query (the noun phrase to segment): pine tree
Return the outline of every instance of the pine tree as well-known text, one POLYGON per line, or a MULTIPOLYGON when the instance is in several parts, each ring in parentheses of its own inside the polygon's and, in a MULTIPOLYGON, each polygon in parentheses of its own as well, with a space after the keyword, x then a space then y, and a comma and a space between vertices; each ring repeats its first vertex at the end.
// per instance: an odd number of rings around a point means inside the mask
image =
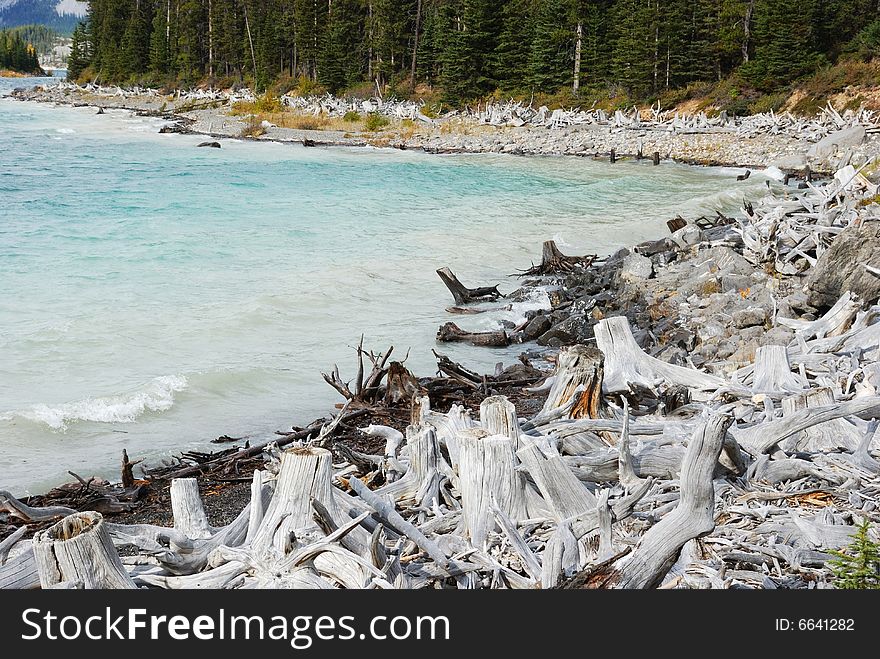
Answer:
POLYGON ((868 537, 870 526, 869 519, 865 519, 858 529, 851 544, 843 551, 831 551, 837 558, 830 563, 835 577, 835 587, 842 589, 880 589, 880 546, 868 537))
POLYGON ((68 60, 67 69, 67 80, 77 81, 83 72, 91 64, 91 51, 89 37, 89 31, 85 22, 80 22, 75 28, 72 35, 71 50, 68 60))
POLYGON ((361 41, 360 28, 363 19, 358 2, 354 0, 333 0, 332 7, 329 13, 324 38, 324 45, 321 55, 318 80, 332 92, 337 92, 353 84, 362 77, 364 70, 360 46, 361 41))
POLYGON ((502 9, 501 29, 494 55, 494 75, 501 89, 511 92, 524 91, 527 86, 526 81, 528 76, 531 48, 534 38, 534 28, 533 13, 535 4, 534 0, 509 0, 502 9))
POLYGON ((566 0, 545 0, 537 5, 532 39, 527 68, 527 78, 530 88, 536 91, 549 92, 556 91, 570 80, 570 50, 572 31, 568 20, 569 16, 566 0))
POLYGON ((788 0, 755 0, 755 58, 743 71, 759 88, 767 89, 778 88, 812 70, 818 63, 817 55, 813 48, 813 21, 815 0, 803 0, 796 11, 792 11, 788 0))

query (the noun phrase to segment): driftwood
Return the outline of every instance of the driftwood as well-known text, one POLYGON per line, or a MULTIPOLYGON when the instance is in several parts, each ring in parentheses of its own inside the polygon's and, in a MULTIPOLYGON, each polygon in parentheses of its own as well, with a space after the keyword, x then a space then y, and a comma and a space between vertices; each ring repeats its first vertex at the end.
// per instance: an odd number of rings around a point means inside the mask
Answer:
POLYGON ((482 332, 469 332, 462 329, 452 322, 447 322, 439 328, 437 335, 437 340, 443 342, 467 342, 474 346, 489 347, 507 347, 510 343, 510 338, 506 331, 502 330, 482 332))
POLYGON ((589 268, 597 259, 597 255, 575 256, 568 256, 563 254, 553 240, 543 242, 541 263, 521 272, 517 276, 540 276, 553 274, 566 273, 589 268))
POLYGON ((578 345, 561 350, 557 358, 557 366, 549 393, 542 409, 542 415, 546 417, 558 409, 571 405, 567 414, 568 418, 596 418, 600 416, 601 408, 604 367, 603 369, 604 355, 598 350, 587 346, 578 345))
POLYGON ((717 415, 698 429, 691 440, 682 466, 681 479, 681 496, 675 510, 650 529, 642 538, 632 554, 618 565, 609 566, 605 572, 591 577, 606 587, 623 588, 650 588, 659 585, 678 555, 679 551, 688 541, 709 534, 715 527, 713 473, 722 445, 724 435, 732 420, 728 417, 717 415))
POLYGON ((33 549, 41 586, 46 588, 67 582, 80 582, 87 588, 113 588, 132 589, 136 587, 120 560, 100 513, 86 512, 70 515, 46 530, 37 533, 34 537, 33 549))
POLYGON ((495 300, 503 297, 499 291, 497 286, 490 286, 473 288, 469 288, 463 285, 447 266, 436 271, 438 275, 452 294, 456 304, 460 305, 489 300, 495 300))
POLYGON ((649 356, 638 345, 634 339, 627 318, 622 316, 604 319, 597 323, 594 329, 598 346, 604 355, 604 377, 603 390, 607 393, 625 393, 632 392, 634 387, 657 391, 673 385, 683 386, 690 390, 694 399, 704 399, 726 383, 721 378, 692 369, 674 365, 649 356))

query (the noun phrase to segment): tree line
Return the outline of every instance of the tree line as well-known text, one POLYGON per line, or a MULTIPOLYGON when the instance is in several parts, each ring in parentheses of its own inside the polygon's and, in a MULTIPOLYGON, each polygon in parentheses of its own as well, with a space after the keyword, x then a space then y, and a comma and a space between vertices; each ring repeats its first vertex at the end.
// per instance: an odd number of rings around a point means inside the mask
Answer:
POLYGON ((647 99, 694 82, 721 80, 735 71, 761 91, 779 88, 837 58, 844 46, 865 30, 878 30, 879 0, 573 0, 90 0, 88 21, 75 29, 70 77, 86 76, 108 82, 147 82, 193 84, 199 81, 249 81, 263 90, 281 78, 308 80, 336 93, 362 84, 403 93, 422 82, 442 91, 445 101, 458 104, 498 91, 511 94, 556 93, 565 88, 575 96, 588 89, 620 88, 632 97, 647 99))
POLYGON ((37 49, 25 37, 21 29, 0 30, 0 69, 6 69, 21 73, 38 74, 42 73, 38 58, 37 49))

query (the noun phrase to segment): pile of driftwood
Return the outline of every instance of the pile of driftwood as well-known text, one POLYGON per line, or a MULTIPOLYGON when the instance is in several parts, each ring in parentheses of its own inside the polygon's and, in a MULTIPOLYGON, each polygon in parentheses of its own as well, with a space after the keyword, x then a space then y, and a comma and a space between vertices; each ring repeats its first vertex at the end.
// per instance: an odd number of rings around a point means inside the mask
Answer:
POLYGON ((863 221, 864 213, 860 214, 857 209, 863 197, 877 194, 878 186, 872 183, 850 164, 835 173, 834 177, 821 183, 805 183, 802 190, 790 192, 784 200, 771 193, 757 203, 748 205, 738 230, 745 245, 744 256, 755 264, 772 264, 776 272, 788 275, 798 274, 816 265, 817 261, 828 248, 836 236, 855 223, 863 221))
MULTIPOLYGON (((625 317, 604 318, 595 325, 596 347, 574 346, 559 352, 554 373, 534 391, 547 392, 542 409, 524 419, 505 396, 486 396, 476 417, 458 404, 443 412, 434 409, 416 380, 399 370, 393 385, 388 354, 370 356, 374 367, 352 387, 330 374, 326 377, 349 399, 332 426, 358 405, 369 405, 392 390, 409 397, 411 421, 404 434, 388 426, 370 426, 364 431, 384 439, 384 452, 333 461, 326 426, 284 449, 265 446, 266 465, 253 473, 250 503, 229 526, 214 529, 207 519, 194 478, 176 477, 171 486, 174 527, 112 524, 96 512, 41 511, 63 518, 27 541, 9 537, 0 547, 0 585, 5 587, 316 588, 550 588, 563 583, 586 587, 826 587, 828 550, 845 547, 861 518, 879 519, 880 465, 871 452, 880 447, 875 418, 880 417, 880 322, 880 306, 866 312, 838 310, 800 328, 792 345, 760 348, 753 365, 725 378, 653 359, 638 347, 625 317)), ((12 497, 6 496, 6 510, 22 510, 12 497)))
POLYGON ((842 115, 829 103, 812 118, 797 117, 789 112, 783 113, 767 112, 744 117, 738 122, 737 134, 744 137, 753 137, 760 134, 782 134, 816 143, 834 132, 863 125, 869 132, 880 132, 880 114, 862 107, 858 111, 846 110, 842 115))

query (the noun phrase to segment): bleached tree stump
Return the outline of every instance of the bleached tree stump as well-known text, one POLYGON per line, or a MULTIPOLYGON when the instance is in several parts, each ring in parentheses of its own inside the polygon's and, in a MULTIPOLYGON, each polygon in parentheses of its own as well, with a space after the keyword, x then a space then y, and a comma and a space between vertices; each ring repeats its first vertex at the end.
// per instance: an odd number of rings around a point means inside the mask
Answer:
POLYGON ((68 516, 47 529, 34 535, 33 547, 41 588, 48 588, 64 582, 81 582, 86 589, 133 589, 137 587, 122 564, 100 513, 94 512, 79 512, 68 516))
POLYGON ((440 465, 442 458, 434 428, 425 424, 407 426, 407 446, 410 458, 409 467, 403 477, 378 489, 376 493, 385 496, 390 496, 397 502, 406 502, 424 506, 430 506, 439 499, 440 465))
POLYGON ((540 414, 544 415, 574 402, 569 414, 569 418, 599 418, 604 371, 604 356, 602 352, 594 348, 582 345, 576 345, 561 350, 557 358, 557 365, 552 386, 540 414), (578 397, 576 401, 571 401, 574 396, 578 397))
POLYGON ((196 478, 179 478, 171 481, 170 496, 175 528, 191 539, 203 539, 211 537, 215 531, 209 524, 198 489, 196 478))
MULTIPOLYGON (((842 418, 838 418, 811 426, 782 442, 780 447, 789 452, 801 450, 806 452, 829 451, 840 449, 850 452, 855 451, 862 439, 862 432, 853 424, 842 418)), ((783 416, 790 415, 800 410, 831 405, 835 403, 834 397, 830 388, 822 387, 791 396, 782 400, 783 416)))
POLYGON ((286 539, 280 536, 288 536, 291 532, 305 530, 312 531, 317 528, 312 515, 311 498, 317 499, 334 517, 338 516, 332 491, 331 454, 328 450, 309 446, 297 446, 284 451, 273 495, 252 541, 252 547, 256 549, 283 548, 286 544, 286 539))
POLYGON ((786 347, 778 345, 768 345, 757 348, 755 356, 752 390, 757 393, 771 393, 780 392, 793 393, 801 391, 806 387, 805 383, 792 373, 786 347))
POLYGON ((710 397, 706 392, 713 392, 726 384, 723 379, 694 369, 674 365, 649 356, 637 344, 632 334, 628 319, 622 316, 604 319, 594 326, 597 345, 605 357, 605 375, 603 389, 606 393, 619 393, 630 392, 634 386, 654 391, 676 385, 685 387, 693 392, 692 397, 696 400, 704 400, 710 397))
POLYGON ((481 402, 480 409, 480 420, 483 428, 491 435, 500 435, 510 437, 515 450, 519 448, 521 431, 519 422, 514 404, 510 402, 505 395, 489 396, 481 402))
POLYGON ((481 547, 488 533, 496 525, 490 513, 490 506, 494 505, 515 522, 525 517, 525 478, 517 471, 512 439, 506 436, 489 434, 483 429, 475 428, 460 432, 458 436, 459 451, 459 472, 462 506, 462 526, 474 547, 481 547))

